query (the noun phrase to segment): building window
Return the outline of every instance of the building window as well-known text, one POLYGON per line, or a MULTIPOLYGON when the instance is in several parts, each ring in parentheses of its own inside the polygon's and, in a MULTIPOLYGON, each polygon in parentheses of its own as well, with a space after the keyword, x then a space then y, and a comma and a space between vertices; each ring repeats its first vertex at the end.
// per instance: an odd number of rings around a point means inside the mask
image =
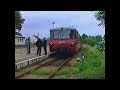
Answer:
POLYGON ((23 38, 21 42, 23 43, 23 38))
POLYGON ((20 41, 21 43, 21 38, 20 41))
POLYGON ((17 39, 17 40, 19 44, 19 39, 17 39))

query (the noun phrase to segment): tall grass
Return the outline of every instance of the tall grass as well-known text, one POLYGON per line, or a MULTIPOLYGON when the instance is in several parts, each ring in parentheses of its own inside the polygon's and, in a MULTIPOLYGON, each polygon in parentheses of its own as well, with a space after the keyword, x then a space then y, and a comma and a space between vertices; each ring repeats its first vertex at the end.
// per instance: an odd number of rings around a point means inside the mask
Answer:
POLYGON ((105 56, 103 51, 102 54, 99 50, 98 52, 95 47, 88 46, 82 51, 86 54, 86 58, 84 63, 82 64, 79 62, 74 63, 73 66, 80 68, 79 69, 79 76, 86 79, 104 79, 105 77, 105 59, 104 61, 105 57, 104 59, 105 56))

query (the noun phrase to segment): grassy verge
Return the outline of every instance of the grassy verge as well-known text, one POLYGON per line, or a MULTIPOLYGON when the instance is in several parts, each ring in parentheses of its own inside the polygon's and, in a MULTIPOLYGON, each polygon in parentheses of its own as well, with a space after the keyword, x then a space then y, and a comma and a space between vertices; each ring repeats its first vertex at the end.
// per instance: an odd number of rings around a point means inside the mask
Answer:
POLYGON ((92 47, 88 45, 85 46, 87 47, 83 49, 82 52, 84 52, 86 56, 86 58, 84 62, 83 63, 82 65, 81 63, 76 61, 75 59, 75 62, 71 65, 71 69, 70 67, 67 69, 63 69, 59 71, 56 75, 65 75, 65 77, 71 77, 71 76, 76 78, 83 79, 104 79, 105 77, 105 56, 103 51, 102 53, 99 51, 94 47, 92 47))

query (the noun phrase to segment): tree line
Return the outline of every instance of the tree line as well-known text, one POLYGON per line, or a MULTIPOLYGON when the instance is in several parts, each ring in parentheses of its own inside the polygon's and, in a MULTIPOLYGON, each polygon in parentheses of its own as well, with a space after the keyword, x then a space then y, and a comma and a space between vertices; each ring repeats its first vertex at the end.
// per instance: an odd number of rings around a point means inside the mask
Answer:
POLYGON ((87 44, 93 46, 97 44, 98 42, 102 42, 102 36, 101 35, 93 36, 87 36, 86 34, 82 34, 81 38, 82 36, 82 42, 83 44, 87 44))

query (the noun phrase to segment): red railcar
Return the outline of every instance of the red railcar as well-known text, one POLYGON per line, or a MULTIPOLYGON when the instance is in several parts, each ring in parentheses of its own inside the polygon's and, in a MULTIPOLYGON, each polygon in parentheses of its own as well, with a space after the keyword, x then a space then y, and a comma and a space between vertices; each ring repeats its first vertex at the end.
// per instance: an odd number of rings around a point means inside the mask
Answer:
POLYGON ((50 52, 55 52, 60 54, 61 52, 61 54, 64 53, 73 53, 71 54, 78 52, 78 51, 81 47, 82 46, 81 39, 80 35, 76 29, 71 27, 62 27, 60 28, 54 28, 50 30, 50 41, 49 39, 50 52))

